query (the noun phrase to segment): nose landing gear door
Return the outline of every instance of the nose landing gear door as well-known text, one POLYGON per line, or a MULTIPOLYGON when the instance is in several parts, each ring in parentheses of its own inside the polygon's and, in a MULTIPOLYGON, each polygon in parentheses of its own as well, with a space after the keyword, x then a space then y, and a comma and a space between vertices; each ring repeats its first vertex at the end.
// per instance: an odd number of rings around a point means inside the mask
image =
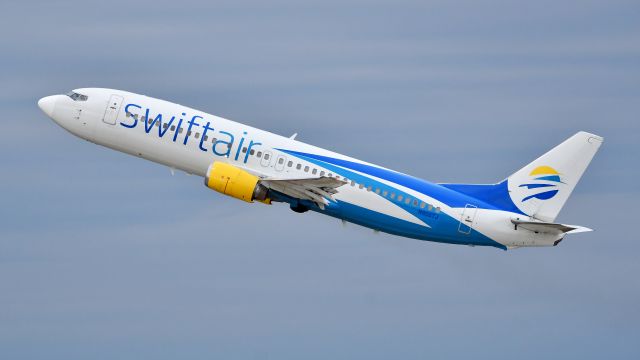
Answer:
POLYGON ((115 125, 119 112, 121 106, 123 101, 123 97, 116 95, 111 95, 109 102, 107 105, 103 119, 103 123, 104 122, 111 125, 115 125))

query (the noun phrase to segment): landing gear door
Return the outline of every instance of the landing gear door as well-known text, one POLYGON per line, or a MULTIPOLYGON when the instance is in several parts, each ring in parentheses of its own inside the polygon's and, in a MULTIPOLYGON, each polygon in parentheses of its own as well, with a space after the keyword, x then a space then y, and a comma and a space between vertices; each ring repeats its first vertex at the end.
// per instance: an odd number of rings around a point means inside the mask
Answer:
POLYGON ((470 234, 472 228, 474 223, 477 211, 477 206, 471 204, 467 204, 464 209, 461 215, 458 232, 465 234, 470 234))
POLYGON ((111 95, 110 99, 104 114, 103 121, 104 122, 111 125, 115 125, 123 100, 123 97, 116 95, 111 95))

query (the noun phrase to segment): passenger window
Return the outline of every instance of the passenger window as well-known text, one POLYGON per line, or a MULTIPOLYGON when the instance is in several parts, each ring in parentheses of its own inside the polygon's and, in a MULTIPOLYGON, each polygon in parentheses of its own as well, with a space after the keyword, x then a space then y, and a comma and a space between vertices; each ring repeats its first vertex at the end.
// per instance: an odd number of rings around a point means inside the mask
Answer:
POLYGON ((403 199, 403 195, 401 195, 399 194, 397 198, 397 199, 400 203, 403 199))
POLYGON ((160 122, 156 122, 155 125, 156 127, 160 127, 160 122))
POLYGON ((440 208, 441 207, 436 207, 435 212, 438 213, 441 211, 440 208))
POLYGON ((355 181, 353 180, 351 180, 351 186, 355 186, 355 181))
POLYGON ((390 198, 393 199, 395 198, 395 193, 392 192, 390 195, 390 198))
POLYGON ((328 173, 328 177, 332 177, 334 175, 332 173, 328 173))
POLYGON ((278 162, 279 164, 283 164, 284 163, 284 159, 282 158, 280 158, 278 162))
POLYGON ((200 135, 199 132, 196 132, 195 134, 195 138, 198 139, 200 135))
POLYGON ((325 175, 325 172, 323 171, 321 171, 320 174, 321 177, 325 175))
POLYGON ((182 134, 184 129, 183 128, 179 128, 178 132, 181 134, 181 132, 182 134))
POLYGON ((387 189, 386 191, 385 189, 382 193, 383 196, 386 197, 387 197, 388 193, 387 189))
POLYGON ((301 164, 298 163, 296 167, 297 170, 300 170, 301 168, 301 164))
POLYGON ((261 158, 262 154, 262 152, 260 151, 258 151, 256 156, 259 158, 261 158))
POLYGON ((368 189, 366 190, 370 192, 372 190, 372 186, 368 186, 367 188, 368 189))
POLYGON ((164 125, 163 123, 163 128, 166 129, 168 128, 168 124, 166 122, 164 125))
POLYGON ((208 135, 205 135, 203 138, 203 139, 205 142, 208 141, 208 135))
POLYGON ((250 150, 250 155, 254 155, 255 154, 255 150, 253 149, 250 150))
POLYGON ((288 167, 292 167, 293 163, 292 161, 289 161, 287 165, 288 167))
POLYGON ((377 193, 375 194, 380 194, 381 190, 378 188, 376 188, 375 192, 377 193))
POLYGON ((172 130, 170 131, 175 131, 176 127, 175 125, 172 125, 170 129, 172 130))
POLYGON ((317 170, 315 167, 312 171, 312 173, 314 176, 317 172, 317 170))
POLYGON ((265 154, 264 157, 265 160, 269 160, 270 156, 269 154, 265 154))
POLYGON ((418 201, 419 200, 415 199, 413 201, 413 206, 417 207, 418 205, 418 201))
POLYGON ((364 187, 364 185, 363 184, 359 184, 359 189, 363 189, 364 187))
POLYGON ((192 135, 192 131, 189 130, 187 133, 187 136, 191 136, 192 135))
POLYGON ((411 200, 408 196, 405 200, 405 204, 409 204, 411 201, 411 200))
POLYGON ((432 211, 433 207, 430 203, 428 206, 428 211, 432 211))
POLYGON ((247 148, 245 146, 242 150, 242 153, 246 153, 247 152, 247 148))
POLYGON ((304 172, 308 172, 309 170, 309 166, 305 166, 304 171, 304 172))
POLYGON ((427 203, 421 202, 420 204, 420 208, 423 209, 425 208, 426 204, 427 203))
POLYGON ((217 140, 214 136, 211 141, 213 143, 215 143, 217 140))

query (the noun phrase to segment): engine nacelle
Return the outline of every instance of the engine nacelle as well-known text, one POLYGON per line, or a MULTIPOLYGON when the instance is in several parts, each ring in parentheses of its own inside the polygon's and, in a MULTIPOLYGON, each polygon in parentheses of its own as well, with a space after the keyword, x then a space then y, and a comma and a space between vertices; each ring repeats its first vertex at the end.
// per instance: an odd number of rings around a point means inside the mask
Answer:
POLYGON ((211 164, 208 169, 205 178, 205 185, 214 190, 229 196, 248 202, 253 202, 253 200, 270 203, 267 197, 268 193, 268 189, 264 185, 260 184, 260 181, 258 177, 232 165, 216 161, 211 164))

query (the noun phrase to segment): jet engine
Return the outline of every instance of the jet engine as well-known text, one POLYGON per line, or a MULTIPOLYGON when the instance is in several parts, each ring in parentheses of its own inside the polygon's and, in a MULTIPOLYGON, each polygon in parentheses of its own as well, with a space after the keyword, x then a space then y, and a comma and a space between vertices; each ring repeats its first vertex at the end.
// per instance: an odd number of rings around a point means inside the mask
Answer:
POLYGON ((205 178, 205 185, 209 188, 229 196, 248 202, 259 201, 269 204, 268 193, 268 188, 261 184, 260 180, 257 176, 253 175, 246 171, 232 165, 216 161, 211 164, 208 169, 205 178))

